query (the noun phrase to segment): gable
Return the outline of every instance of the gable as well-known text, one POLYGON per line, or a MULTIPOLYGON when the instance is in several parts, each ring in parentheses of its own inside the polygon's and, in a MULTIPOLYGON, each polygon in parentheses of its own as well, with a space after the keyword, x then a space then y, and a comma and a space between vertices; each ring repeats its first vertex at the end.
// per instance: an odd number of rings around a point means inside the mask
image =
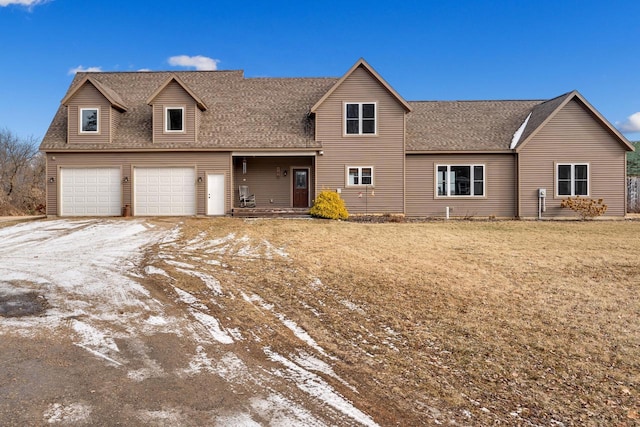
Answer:
POLYGON ((155 92, 151 95, 147 101, 147 104, 151 105, 158 102, 158 99, 166 96, 165 92, 169 91, 174 94, 179 93, 183 93, 187 95, 191 98, 191 102, 195 102, 199 109, 203 111, 207 109, 206 105, 203 100, 180 79, 175 75, 171 75, 164 83, 157 88, 155 92))
POLYGON ((571 151, 576 155, 581 152, 586 159, 593 153, 606 151, 623 152, 627 149, 617 136, 612 134, 608 128, 600 123, 594 116, 591 110, 578 99, 571 99, 557 111, 523 144, 516 149, 520 152, 537 151, 553 151, 559 153, 566 149, 571 151))
POLYGON ((633 151, 631 143, 576 91, 574 91, 543 103, 533 109, 531 119, 524 131, 520 142, 515 147, 516 152, 520 151, 540 132, 553 122, 557 132, 564 126, 564 132, 587 132, 590 136, 594 136, 589 132, 596 132, 597 134, 606 133, 608 137, 616 141, 624 150, 633 151))
POLYGON ((372 80, 376 82, 382 88, 400 105, 408 112, 411 111, 410 105, 385 81, 365 60, 361 58, 344 74, 342 78, 338 80, 310 110, 314 114, 320 106, 354 74, 360 74, 363 70, 367 72, 372 80))

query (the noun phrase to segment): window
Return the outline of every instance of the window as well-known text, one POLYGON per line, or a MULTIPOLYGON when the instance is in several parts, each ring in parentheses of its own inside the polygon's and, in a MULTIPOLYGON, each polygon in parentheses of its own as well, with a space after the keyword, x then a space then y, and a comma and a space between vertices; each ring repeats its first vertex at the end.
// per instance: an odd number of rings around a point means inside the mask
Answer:
POLYGON ((373 167, 348 167, 348 185, 351 186, 369 185, 373 185, 373 167))
POLYGON ((442 197, 455 196, 484 196, 485 192, 484 186, 485 182, 484 165, 437 165, 437 195, 442 197))
POLYGON ((99 108, 80 108, 80 133, 99 133, 99 108))
POLYGON ((589 195, 589 190, 588 179, 589 173, 588 168, 588 164, 557 164, 557 170, 556 174, 557 178, 557 195, 562 196, 568 196, 589 195))
POLYGON ((353 135, 376 134, 376 103, 345 103, 345 134, 353 135))
POLYGON ((184 132, 184 107, 165 107, 165 132, 184 132))

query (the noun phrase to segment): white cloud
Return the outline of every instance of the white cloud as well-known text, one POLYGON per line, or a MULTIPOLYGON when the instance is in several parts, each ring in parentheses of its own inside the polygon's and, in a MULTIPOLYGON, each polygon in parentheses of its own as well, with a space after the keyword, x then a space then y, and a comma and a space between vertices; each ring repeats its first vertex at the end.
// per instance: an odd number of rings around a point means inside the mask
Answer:
POLYGON ((218 59, 214 59, 199 55, 195 56, 180 55, 178 56, 173 56, 168 59, 169 64, 173 66, 190 67, 195 67, 195 69, 200 71, 205 70, 217 70, 217 65, 220 61, 218 59))
POLYGON ((136 71, 141 72, 149 72, 153 70, 146 68, 141 68, 143 69, 139 69, 136 71))
POLYGON ((640 132, 640 112, 636 112, 627 118, 624 122, 620 122, 616 123, 616 124, 620 131, 628 133, 640 132))
POLYGON ((42 4, 47 2, 50 0, 0 0, 0 7, 5 7, 10 5, 14 5, 25 6, 30 8, 39 4, 42 4))
POLYGON ((80 72, 101 72, 103 68, 99 67, 84 67, 81 65, 78 66, 69 70, 68 74, 72 75, 77 73, 80 72))

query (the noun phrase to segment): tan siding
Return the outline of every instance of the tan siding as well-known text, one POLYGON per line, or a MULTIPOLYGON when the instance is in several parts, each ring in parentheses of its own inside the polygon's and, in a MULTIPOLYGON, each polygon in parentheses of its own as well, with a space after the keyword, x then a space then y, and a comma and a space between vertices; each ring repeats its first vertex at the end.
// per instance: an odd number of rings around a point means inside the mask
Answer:
POLYGON ((521 217, 538 217, 537 194, 538 188, 547 188, 547 196, 545 217, 566 216, 575 216, 574 212, 559 207, 562 197, 556 197, 555 168, 556 163, 588 163, 590 172, 590 197, 596 199, 602 198, 608 206, 607 216, 623 216, 625 212, 625 151, 618 141, 602 127, 578 101, 572 100, 526 144, 519 153, 520 177, 521 217))
POLYGON ((67 139, 69 143, 109 143, 111 140, 111 114, 118 114, 112 111, 110 102, 91 84, 87 82, 77 92, 69 102, 68 107, 68 132, 67 139), (96 107, 100 108, 99 119, 99 134, 79 133, 79 116, 81 108, 91 108, 96 107))
POLYGON ((163 143, 187 143, 194 142, 196 138, 196 104, 192 97, 177 83, 173 81, 155 98, 153 106, 153 138, 154 142, 163 143), (181 106, 185 107, 184 125, 185 129, 185 133, 165 133, 164 112, 164 107, 179 107, 181 106))
POLYGON ((132 167, 152 166, 156 167, 185 166, 196 166, 196 176, 203 179, 203 183, 196 183, 197 215, 204 215, 206 211, 206 201, 205 188, 207 173, 224 173, 226 189, 225 204, 225 211, 230 212, 232 206, 230 182, 231 182, 230 153, 214 153, 202 152, 172 153, 165 152, 161 153, 63 153, 47 154, 47 215, 58 215, 59 167, 121 167, 123 178, 128 176, 129 182, 123 184, 123 205, 127 204, 132 205, 132 196, 133 180, 132 167), (48 181, 50 177, 54 177, 56 182, 51 185, 48 181))
POLYGON ((515 156, 510 154, 459 154, 454 155, 408 155, 406 161, 406 184, 407 188, 406 201, 406 216, 433 217, 440 217, 445 216, 446 207, 450 207, 450 215, 454 217, 474 216, 485 217, 493 216, 510 218, 515 216, 515 156), (450 197, 446 198, 436 197, 435 172, 436 165, 457 165, 471 164, 485 164, 485 197, 450 197))
POLYGON ((316 139, 322 143, 324 155, 317 158, 317 175, 316 190, 341 188, 343 197, 350 213, 404 213, 404 110, 392 96, 363 68, 357 68, 325 101, 316 111, 316 139), (345 102, 377 102, 377 136, 343 136, 343 115, 345 102), (372 166, 374 170, 375 195, 361 187, 346 187, 346 166, 372 166))
POLYGON ((310 174, 310 198, 314 199, 313 188, 313 157, 247 157, 247 174, 242 174, 242 157, 235 157, 233 194, 234 206, 239 206, 239 194, 238 189, 239 185, 248 185, 250 193, 255 195, 257 207, 262 208, 272 207, 277 208, 292 207, 292 197, 293 175, 291 171, 293 167, 309 168, 310 174), (278 167, 280 168, 280 176, 275 175, 278 167), (288 176, 283 176, 286 169, 288 176))

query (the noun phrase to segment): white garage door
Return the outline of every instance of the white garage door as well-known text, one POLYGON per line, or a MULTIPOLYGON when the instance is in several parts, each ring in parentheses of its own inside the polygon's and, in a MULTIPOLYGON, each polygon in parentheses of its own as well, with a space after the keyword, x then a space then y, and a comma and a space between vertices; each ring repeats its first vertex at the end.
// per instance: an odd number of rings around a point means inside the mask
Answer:
POLYGON ((60 202, 60 215, 65 216, 118 216, 122 215, 121 197, 120 168, 60 168, 61 191, 60 202))
POLYGON ((139 216, 170 216, 195 215, 196 206, 195 199, 195 169, 187 167, 171 167, 167 168, 134 168, 134 215, 139 216))

